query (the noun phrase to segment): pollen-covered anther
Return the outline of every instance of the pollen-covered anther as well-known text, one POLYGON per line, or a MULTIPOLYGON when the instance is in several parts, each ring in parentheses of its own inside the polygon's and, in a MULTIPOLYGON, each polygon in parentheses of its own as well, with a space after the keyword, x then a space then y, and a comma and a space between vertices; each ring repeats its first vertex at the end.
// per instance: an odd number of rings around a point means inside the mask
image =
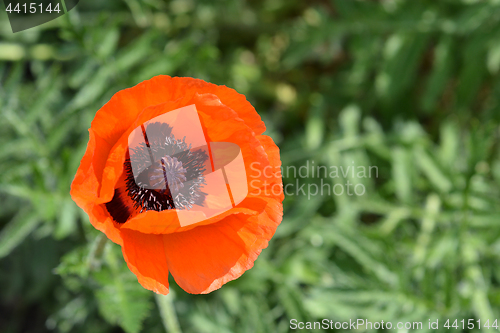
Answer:
POLYGON ((178 192, 180 188, 184 188, 184 183, 186 180, 186 174, 187 170, 183 166, 182 162, 178 161, 176 157, 166 156, 161 159, 162 173, 163 181, 158 178, 162 177, 158 175, 158 173, 151 175, 151 182, 157 181, 155 186, 159 185, 163 183, 167 184, 171 191, 178 192))

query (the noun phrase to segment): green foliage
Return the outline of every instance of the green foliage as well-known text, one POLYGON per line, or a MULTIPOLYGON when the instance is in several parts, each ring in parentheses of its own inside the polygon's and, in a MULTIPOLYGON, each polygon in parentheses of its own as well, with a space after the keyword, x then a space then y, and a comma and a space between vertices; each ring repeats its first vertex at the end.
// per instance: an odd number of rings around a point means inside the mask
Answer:
POLYGON ((499 1, 399 0, 369 1, 335 0, 309 2, 274 0, 244 1, 133 0, 117 1, 82 0, 69 14, 36 28, 13 35, 0 5, 0 240, 0 332, 110 332, 122 329, 127 332, 213 332, 289 332, 291 319, 302 321, 365 319, 373 321, 421 321, 426 332, 428 320, 500 319, 500 124, 500 30, 499 1), (117 91, 159 74, 195 77, 234 88, 247 96, 266 123, 267 133, 280 146, 286 195, 283 222, 250 271, 209 295, 188 295, 171 280, 171 295, 155 297, 141 287, 124 262, 118 245, 106 243, 69 196, 70 185, 86 147, 90 123, 97 110, 117 91), (328 189, 343 190, 342 195, 310 193, 316 189, 328 189), (328 175, 312 176, 314 167, 328 167, 328 175), (371 176, 359 176, 357 167, 373 167, 371 176), (309 177, 295 176, 291 167, 301 168, 309 177), (352 195, 356 185, 366 191, 361 195, 352 195), (338 173, 332 178, 330 167, 337 167, 338 173), (305 194, 296 191, 304 184, 305 194))
POLYGON ((140 332, 142 322, 148 315, 151 307, 150 302, 151 294, 137 283, 137 279, 131 274, 123 263, 120 266, 114 253, 107 256, 107 263, 109 263, 109 271, 101 271, 96 278, 102 287, 96 292, 96 296, 99 303, 100 310, 105 319, 111 323, 118 324, 128 333, 133 333, 140 332))
MULTIPOLYGON (((62 258, 61 263, 55 272, 62 276, 67 288, 77 293, 81 293, 84 288, 88 288, 94 291, 99 310, 102 315, 109 323, 119 325, 128 333, 140 332, 143 320, 147 317, 151 309, 151 293, 140 286, 134 276, 123 261, 118 259, 122 255, 118 247, 107 243, 105 236, 99 235, 92 246, 85 246, 71 251, 62 258)), ((89 313, 85 313, 69 326, 71 326, 86 319, 89 313)))

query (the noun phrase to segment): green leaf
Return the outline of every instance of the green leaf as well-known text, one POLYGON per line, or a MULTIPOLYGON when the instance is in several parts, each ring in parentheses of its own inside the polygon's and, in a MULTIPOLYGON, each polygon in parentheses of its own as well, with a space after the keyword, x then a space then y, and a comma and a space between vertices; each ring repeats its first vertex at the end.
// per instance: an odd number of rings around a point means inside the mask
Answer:
POLYGON ((76 218, 77 216, 77 210, 78 208, 74 202, 70 198, 66 198, 62 203, 60 209, 59 207, 59 212, 58 216, 56 229, 53 235, 58 238, 62 238, 66 237, 74 232, 75 232, 77 224, 76 218))
POLYGON ((451 190, 452 186, 451 182, 445 175, 441 170, 436 163, 422 147, 420 147, 415 150, 415 159, 422 172, 426 175, 429 180, 436 188, 442 192, 447 192, 451 190))
POLYGON ((451 122, 447 122, 441 126, 441 143, 439 151, 439 157, 441 164, 450 167, 456 165, 457 158, 459 150, 460 139, 460 135, 459 130, 456 124, 451 122))
POLYGON ((392 167, 393 165, 392 173, 396 194, 399 200, 404 203, 410 203, 412 200, 412 164, 411 155, 406 149, 401 147, 396 147, 392 152, 392 167))
POLYGON ((26 211, 17 214, 2 230, 0 233, 0 258, 7 256, 12 250, 16 247, 38 226, 41 221, 35 212, 30 211, 26 212, 26 211))
POLYGON ((435 108, 438 100, 442 94, 448 82, 451 78, 454 60, 453 53, 454 40, 451 37, 447 36, 436 46, 433 67, 432 71, 428 79, 426 89, 422 97, 422 106, 425 111, 430 112, 435 108))

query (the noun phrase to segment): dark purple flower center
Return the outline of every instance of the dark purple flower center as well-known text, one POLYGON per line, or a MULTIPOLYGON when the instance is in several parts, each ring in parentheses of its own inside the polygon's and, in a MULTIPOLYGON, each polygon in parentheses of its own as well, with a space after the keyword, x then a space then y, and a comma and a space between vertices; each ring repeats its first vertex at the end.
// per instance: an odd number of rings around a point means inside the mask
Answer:
POLYGON ((116 189, 114 197, 106 206, 111 216, 119 223, 124 223, 129 219, 133 211, 142 212, 150 210, 161 211, 170 209, 189 210, 195 205, 203 205, 206 194, 202 190, 206 184, 204 175, 205 169, 205 163, 208 159, 208 154, 206 150, 199 148, 194 149, 185 143, 185 139, 175 139, 171 132, 172 128, 167 124, 156 122, 148 125, 146 130, 148 134, 146 141, 129 150, 129 156, 124 164, 126 179, 126 187, 116 189), (133 202, 133 207, 127 207, 124 196, 128 196, 133 202), (159 159, 152 163, 153 158, 159 159))

